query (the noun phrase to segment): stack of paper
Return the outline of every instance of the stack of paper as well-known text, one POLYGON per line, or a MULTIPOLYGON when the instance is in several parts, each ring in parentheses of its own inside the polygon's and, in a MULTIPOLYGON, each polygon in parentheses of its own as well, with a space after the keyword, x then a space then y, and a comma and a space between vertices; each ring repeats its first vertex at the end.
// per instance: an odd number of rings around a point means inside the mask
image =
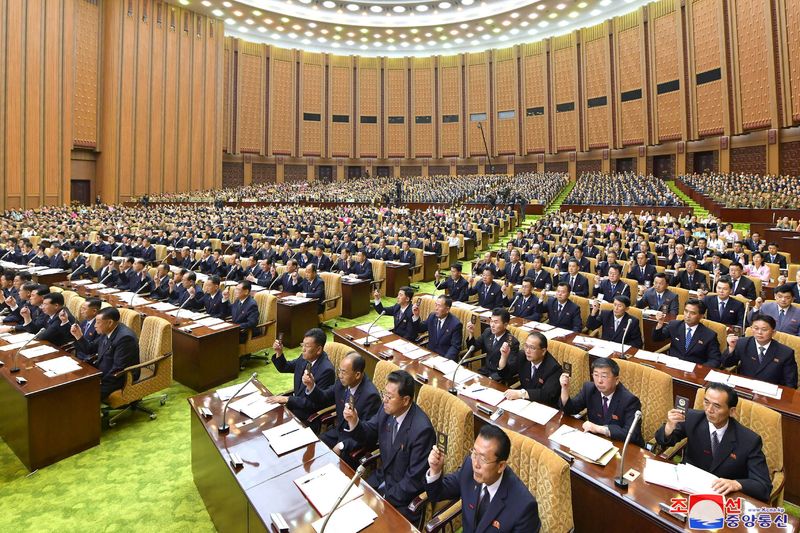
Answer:
POLYGON ((456 383, 462 384, 480 375, 464 367, 459 367, 458 363, 441 356, 437 355, 423 361, 422 364, 429 367, 437 370, 443 374, 447 378, 452 380, 454 372, 458 369, 455 378, 456 383))
POLYGON ((184 308, 182 309, 178 309, 165 313, 171 316, 186 319, 194 320, 198 320, 206 316, 205 313, 202 313, 189 311, 184 308))
POLYGON ((507 412, 534 422, 541 425, 547 424, 559 411, 551 407, 541 404, 522 399, 505 400, 498 406, 507 412))
POLYGON ((643 479, 647 482, 691 494, 714 494, 715 492, 711 487, 718 478, 712 474, 689 464, 676 464, 659 461, 648 457, 643 473, 643 479))
POLYGON ((705 377, 705 381, 722 383, 734 387, 747 388, 758 394, 777 399, 780 399, 782 395, 782 390, 778 385, 737 375, 726 374, 712 369, 705 377))
MULTIPOLYGON (((361 499, 356 499, 339 508, 331 517, 325 529, 325 533, 355 533, 368 527, 377 519, 377 514, 361 499)), ((324 516, 312 523, 312 526, 317 533, 321 532, 325 518, 324 516)))
MULTIPOLYGON (((295 480, 294 482, 315 509, 323 516, 331 512, 338 498, 348 485, 351 480, 335 465, 330 463, 295 480)), ((363 490, 359 485, 355 485, 350 488, 342 501, 342 505, 363 495, 363 490)))
POLYGON ((231 324, 226 322, 222 322, 211 326, 207 326, 209 327, 209 329, 216 331, 224 329, 230 326, 231 324))
POLYGON ((416 360, 429 355, 433 353, 423 348, 417 348, 413 350, 404 354, 408 359, 416 360))
POLYGON ((454 307, 465 309, 472 310, 476 309, 476 306, 471 304, 465 303, 467 302, 454 301, 452 305, 454 307))
POLYGON ((239 412, 252 419, 255 419, 272 410, 280 407, 280 404, 267 402, 267 397, 263 396, 260 391, 239 399, 229 404, 229 408, 239 412))
POLYGON ((196 324, 202 326, 211 326, 225 322, 222 319, 214 317, 207 317, 197 321, 196 324))
POLYGON ((405 355, 406 354, 416 350, 419 348, 416 344, 410 342, 403 339, 398 339, 391 342, 386 343, 386 347, 401 353, 405 355))
POLYGON ((53 377, 71 372, 80 370, 80 364, 69 356, 64 356, 38 363, 35 364, 44 371, 45 376, 49 377, 53 377))
POLYGON ((564 337, 573 333, 569 330, 561 328, 555 327, 547 331, 543 331, 543 335, 549 340, 555 339, 560 337, 564 337))
POLYGON ((9 343, 14 343, 27 341, 33 338, 36 334, 25 332, 7 336, 4 340, 9 343))
POLYGON ((636 358, 648 361, 664 364, 668 367, 687 372, 693 372, 696 367, 696 364, 690 361, 686 361, 666 354, 651 352, 644 350, 638 350, 634 356, 636 358))
POLYGON ((291 419, 290 421, 273 428, 262 432, 277 455, 281 455, 318 441, 318 438, 311 428, 301 426, 295 419, 291 419))
POLYGON ((478 401, 488 404, 492 406, 496 406, 506 398, 501 391, 483 386, 479 383, 467 387, 458 392, 459 394, 478 401))
POLYGON ((101 289, 105 287, 106 286, 102 283, 92 283, 94 284, 87 285, 86 288, 89 289, 101 289))
POLYGON ((59 351, 55 347, 48 345, 40 345, 38 346, 20 351, 20 355, 22 355, 27 358, 33 358, 52 353, 59 351))
POLYGON ((59 273, 64 272, 64 270, 57 268, 45 268, 43 269, 38 271, 37 274, 40 275, 46 275, 59 273))
POLYGON ((613 455, 618 449, 609 441, 591 433, 585 432, 567 425, 561 425, 549 438, 555 442, 568 448, 572 452, 591 462, 604 465, 608 463, 613 455))
POLYGON ((308 302, 312 300, 311 298, 296 296, 295 294, 290 296, 286 296, 280 300, 284 303, 294 305, 308 302))
POLYGON ((150 305, 151 308, 158 311, 168 311, 173 310, 177 308, 178 307, 168 302, 159 302, 150 305))
MULTIPOLYGON (((20 341, 13 343, 4 345, 0 347, 0 351, 10 351, 18 349, 23 347, 28 341, 20 341)), ((34 346, 38 343, 34 342, 29 345, 34 346)))
POLYGON ((71 282, 73 286, 78 286, 87 285, 92 283, 92 280, 86 279, 80 279, 71 282))
POLYGON ((531 324, 533 324, 536 330, 544 332, 550 331, 556 328, 555 327, 555 326, 550 325, 550 324, 532 321, 531 324))
MULTIPOLYGON (((218 397, 221 401, 226 401, 234 396, 237 392, 242 386, 242 383, 241 383, 223 388, 217 390, 216 393, 218 397)), ((239 395, 239 397, 257 392, 259 392, 259 390, 253 382, 247 384, 239 395)))
POLYGON ((103 294, 110 294, 120 292, 115 288, 104 288, 98 290, 98 293, 103 294))

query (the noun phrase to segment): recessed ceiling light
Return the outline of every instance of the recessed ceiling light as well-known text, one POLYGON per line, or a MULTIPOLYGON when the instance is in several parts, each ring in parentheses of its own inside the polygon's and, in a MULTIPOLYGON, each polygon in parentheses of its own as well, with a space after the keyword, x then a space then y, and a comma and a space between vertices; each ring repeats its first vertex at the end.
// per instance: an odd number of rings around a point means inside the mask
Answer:
POLYGON ((210 7, 211 6, 211 2, 207 0, 204 0, 200 3, 206 7, 210 7))
POLYGON ((611 0, 601 0, 600 3, 601 6, 605 7, 611 4, 611 0))
POLYGON ((366 28, 361 28, 360 31, 362 33, 368 33, 369 30, 366 28))
POLYGON ((396 13, 402 13, 406 11, 406 8, 403 6, 397 5, 399 6, 395 6, 391 9, 396 13))
POLYGON ((563 27, 567 25, 568 23, 569 22, 565 20, 561 20, 558 24, 559 27, 563 27))
POLYGON ((551 13, 547 16, 551 19, 553 19, 557 18, 558 15, 555 13, 551 13))
POLYGON ((466 29, 470 26, 469 25, 465 23, 461 23, 459 27, 462 29, 466 29))
POLYGON ((562 3, 560 3, 555 6, 557 10, 562 10, 566 8, 566 4, 562 3))
POLYGON ((265 27, 261 26, 256 29, 261 33, 264 33, 268 30, 265 27))
POLYGON ((277 26, 275 29, 278 31, 284 31, 285 28, 282 26, 277 26))
POLYGON ((330 0, 324 0, 326 1, 322 2, 323 7, 331 9, 336 7, 336 3, 330 0))
POLYGON ((595 9, 590 12, 591 17, 592 16, 597 16, 601 14, 603 12, 599 9, 595 9))
POLYGON ((419 4, 421 5, 417 5, 415 9, 419 12, 425 12, 428 10, 428 6, 424 4, 419 4))
POLYGON ((246 18, 245 23, 249 25, 253 25, 254 23, 255 22, 251 19, 247 19, 246 18))
POLYGON ((229 8, 233 5, 232 4, 230 1, 223 1, 222 3, 224 7, 229 8))
POLYGON ((464 41, 464 39, 459 37, 454 40, 454 42, 458 44, 462 44, 464 41))
POLYGON ((543 10, 547 7, 543 4, 539 4, 538 6, 537 4, 537 10, 543 10))
POLYGON ((431 32, 426 32, 424 35, 429 38, 433 35, 432 34, 431 32))
POLYGON ((187 0, 180 0, 180 3, 183 5, 189 5, 189 1, 187 0))
POLYGON ((427 42, 428 47, 429 46, 434 46, 438 43, 436 41, 432 40, 431 40, 427 42))
POLYGON ((236 23, 235 19, 229 18, 225 20, 225 24, 231 25, 235 25, 236 23))
POLYGON ((272 19, 266 18, 262 20, 264 21, 263 22, 268 25, 273 23, 272 19))
POLYGON ((320 33, 324 35, 327 35, 329 32, 329 30, 325 28, 321 28, 323 29, 320 29, 320 33))
POLYGON ((442 32, 444 28, 440 26, 439 26, 434 29, 438 32, 442 32))
POLYGON ((491 35, 489 34, 485 34, 481 37, 485 40, 487 40, 491 39, 491 35))
POLYGON ((355 35, 355 33, 353 32, 347 32, 347 36, 350 37, 354 37, 355 35))
POLYGON ((281 37, 281 35, 276 33, 273 33, 271 36, 271 38, 275 40, 279 40, 281 37))
POLYGON ((539 15, 537 13, 533 12, 528 15, 528 18, 533 19, 539 18, 538 17, 539 15))
POLYGON ((538 23, 538 25, 540 28, 544 28, 548 26, 549 26, 549 24, 548 22, 543 20, 538 23))
POLYGON ((348 46, 352 46, 354 45, 354 41, 350 40, 347 40, 346 43, 348 46))
POLYGON ((517 28, 512 28, 510 31, 511 34, 514 35, 518 34, 520 30, 517 28))
POLYGON ((282 22, 287 23, 288 23, 290 19, 287 17, 282 17, 281 20, 282 22))
POLYGON ((511 23, 512 22, 508 20, 504 20, 502 23, 503 26, 509 26, 511 23))
POLYGON ((458 30, 454 29, 452 29, 449 33, 454 36, 458 34, 458 30))
POLYGON ((529 22, 524 20, 520 22, 520 26, 523 27, 527 27, 529 24, 529 22))
POLYGON ((516 19, 520 16, 519 13, 515 12, 510 15, 510 16, 512 19, 516 19))
POLYGON ((438 6, 441 9, 448 9, 450 8, 452 4, 449 2, 445 1, 439 3, 438 6))
POLYGON ((358 11, 360 8, 360 6, 356 4, 347 4, 346 7, 346 9, 352 12, 358 11))
POLYGON ((323 43, 327 42, 327 39, 324 37, 319 37, 317 40, 318 42, 323 43))
POLYGON ((411 28, 410 31, 413 35, 414 34, 418 33, 418 28, 411 28))
POLYGON ((481 43, 480 42, 479 40, 473 40, 469 43, 473 46, 476 46, 481 43))
POLYGON ((585 2, 581 2, 578 4, 578 8, 582 9, 587 7, 588 6, 587 2, 583 1, 585 2))
POLYGON ((294 39, 298 38, 298 34, 294 33, 295 32, 291 32, 287 35, 291 38, 294 39))
POLYGON ((387 28, 385 31, 386 34, 390 34, 390 35, 394 33, 394 30, 390 28, 387 28))
POLYGON ((381 47, 383 45, 382 42, 378 41, 374 41, 376 42, 373 42, 373 46, 376 47, 381 47))
POLYGON ((253 10, 252 14, 257 17, 261 15, 262 13, 261 11, 257 10, 253 10))
POLYGON ((236 11, 233 11, 233 14, 238 17, 240 17, 244 14, 240 11, 238 10, 234 10, 236 11))
POLYGON ((500 28, 496 27, 491 30, 495 33, 499 33, 501 30, 500 28))
POLYGON ((465 6, 471 6, 474 2, 474 0, 461 0, 461 4, 465 6))
POLYGON ((485 22, 488 26, 489 25, 493 24, 493 19, 489 18, 490 19, 486 19, 485 22))
POLYGON ((294 24, 291 28, 297 31, 298 31, 302 29, 302 26, 298 24, 294 24))
POLYGON ((221 17, 225 14, 224 13, 222 10, 216 9, 212 11, 212 14, 217 17, 221 17))
POLYGON ((409 45, 409 43, 404 41, 405 42, 401 42, 400 45, 402 47, 408 47, 409 45))
POLYGON ((246 33, 248 32, 248 28, 244 26, 239 26, 238 31, 243 32, 241 33, 246 33))
POLYGON ((383 9, 381 6, 377 5, 373 5, 371 6, 370 7, 370 11, 374 13, 380 13, 384 10, 383 9))

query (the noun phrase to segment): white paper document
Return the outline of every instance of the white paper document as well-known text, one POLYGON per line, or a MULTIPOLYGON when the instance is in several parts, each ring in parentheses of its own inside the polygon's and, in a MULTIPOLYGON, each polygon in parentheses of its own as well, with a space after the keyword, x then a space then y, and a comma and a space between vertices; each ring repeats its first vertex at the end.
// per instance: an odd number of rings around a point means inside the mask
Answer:
POLYGON ((92 280, 86 279, 80 279, 71 282, 72 285, 75 286, 87 285, 92 283, 92 280))
POLYGON ((506 400, 501 403, 499 407, 510 413, 534 422, 541 425, 547 424, 559 411, 551 407, 539 403, 517 398, 516 400, 506 400))
POLYGON ((154 303, 149 306, 153 309, 159 311, 168 311, 173 310, 178 307, 168 302, 157 302, 159 303, 154 303))
POLYGON ((64 270, 57 268, 45 268, 43 269, 38 271, 36 275, 47 275, 59 273, 64 272, 64 270))
POLYGON ((318 441, 318 438, 311 428, 301 426, 296 420, 293 419, 288 422, 276 427, 262 432, 277 455, 281 455, 318 441))
POLYGON ((492 406, 496 406, 505 399, 503 392, 495 389, 486 387, 480 383, 476 383, 459 391, 459 394, 492 406))
MULTIPOLYGON (((234 396, 242 386, 242 383, 238 383, 224 388, 219 389, 215 392, 221 401, 226 401, 234 396)), ((240 397, 260 391, 253 382, 247 384, 239 395, 238 397, 240 397)))
POLYGON ((37 363, 36 366, 42 369, 45 375, 49 377, 53 377, 75 371, 80 370, 80 364, 69 356, 63 356, 57 358, 37 363))
POLYGON ((675 464, 656 460, 648 457, 643 473, 643 478, 645 482, 667 487, 672 489, 691 494, 715 494, 711 487, 718 478, 712 474, 689 464, 675 464))
POLYGON ((311 298, 303 297, 293 295, 291 296, 287 296, 281 299, 282 303, 293 304, 299 304, 311 301, 311 298))
POLYGON ((410 342, 403 339, 399 339, 385 344, 386 347, 401 353, 405 355, 416 350, 421 349, 415 344, 410 342))
POLYGON ((404 356, 412 360, 416 360, 431 354, 431 352, 423 348, 417 348, 413 350, 404 354, 404 356))
POLYGON ((209 327, 209 329, 216 331, 220 330, 225 329, 231 325, 231 324, 226 322, 222 322, 211 326, 207 326, 209 327))
MULTIPOLYGON (((377 519, 377 514, 361 499, 356 499, 339 508, 331 517, 325 529, 325 533, 356 533, 370 526, 377 519)), ((325 518, 324 516, 311 524, 317 533, 321 531, 325 518)))
POLYGON ((229 404, 229 408, 237 411, 252 419, 257 418, 274 409, 280 407, 280 404, 267 402, 267 398, 259 391, 234 401, 229 404))
MULTIPOLYGON (((315 509, 323 516, 331 512, 339 496, 350 482, 349 478, 334 464, 329 463, 293 481, 315 509)), ((363 489, 357 485, 350 488, 342 501, 342 505, 363 495, 363 489)))
POLYGON ((25 332, 7 336, 3 339, 9 343, 13 343, 24 342, 29 340, 33 338, 36 334, 25 332))
POLYGON ((598 357, 607 358, 613 355, 616 350, 612 348, 605 346, 594 346, 588 351, 589 355, 598 357))
POLYGON ((52 346, 43 344, 32 348, 28 348, 24 350, 20 351, 20 355, 22 355, 27 358, 33 358, 37 357, 51 353, 57 352, 59 350, 52 346))
MULTIPOLYGON (((27 342, 28 341, 22 341, 14 343, 13 343, 1 346, 0 347, 0 351, 10 351, 18 349, 23 347, 27 342)), ((35 346, 36 342, 30 344, 30 346, 35 346)))
POLYGON ((458 368, 455 378, 456 383, 462 384, 480 375, 464 367, 459 367, 458 363, 444 357, 438 355, 433 357, 429 358, 422 362, 422 364, 428 367, 439 371, 447 378, 452 380, 453 378, 454 371, 458 368))
POLYGON ((110 294, 119 292, 118 289, 114 288, 102 288, 104 289, 99 289, 97 292, 101 294, 110 294))
POLYGON ((599 462, 607 454, 616 448, 612 442, 596 435, 565 425, 561 425, 549 438, 555 442, 570 449, 574 453, 583 457, 592 462, 599 462))
POLYGON ((214 317, 207 317, 202 319, 194 323, 201 326, 211 326, 225 322, 222 319, 214 317))
POLYGON ((93 283, 85 286, 88 289, 101 289, 105 288, 105 285, 102 283, 93 283))
POLYGON ((543 332, 543 334, 548 340, 552 340, 560 337, 564 337, 569 335, 573 332, 562 328, 554 327, 554 328, 543 332))

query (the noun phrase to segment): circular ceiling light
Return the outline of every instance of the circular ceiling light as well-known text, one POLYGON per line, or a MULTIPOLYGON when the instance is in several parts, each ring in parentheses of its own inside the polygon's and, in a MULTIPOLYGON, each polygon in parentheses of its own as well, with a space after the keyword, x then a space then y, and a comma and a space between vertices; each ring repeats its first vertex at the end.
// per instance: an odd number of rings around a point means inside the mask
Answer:
POLYGON ((384 10, 383 9, 381 6, 377 5, 373 5, 369 8, 371 12, 376 13, 380 13, 384 10))
POLYGON ((322 2, 323 7, 330 9, 332 9, 336 7, 336 3, 334 1, 330 0, 326 0, 322 2))
POLYGON ((212 14, 216 17, 221 17, 225 14, 224 13, 222 10, 216 9, 212 11, 212 14))
POLYGON ((360 8, 360 6, 356 4, 347 4, 346 7, 346 9, 352 12, 358 11, 360 8))
POLYGON ((474 0, 461 0, 461 4, 465 6, 471 6, 474 2, 474 0))
POLYGON ((419 12, 424 12, 428 11, 428 6, 424 4, 419 4, 421 5, 417 5, 415 9, 419 12))
POLYGON ((448 9, 450 8, 452 4, 449 2, 445 1, 438 3, 438 7, 441 9, 448 9))

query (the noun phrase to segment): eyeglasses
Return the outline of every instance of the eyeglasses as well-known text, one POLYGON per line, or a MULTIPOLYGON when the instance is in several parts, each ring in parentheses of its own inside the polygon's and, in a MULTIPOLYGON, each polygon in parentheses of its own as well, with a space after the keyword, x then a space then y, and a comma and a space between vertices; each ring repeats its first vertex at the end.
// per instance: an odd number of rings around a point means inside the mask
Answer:
POLYGON ((470 453, 472 460, 476 461, 483 465, 486 465, 498 462, 497 460, 488 460, 485 456, 481 454, 473 448, 470 453))

